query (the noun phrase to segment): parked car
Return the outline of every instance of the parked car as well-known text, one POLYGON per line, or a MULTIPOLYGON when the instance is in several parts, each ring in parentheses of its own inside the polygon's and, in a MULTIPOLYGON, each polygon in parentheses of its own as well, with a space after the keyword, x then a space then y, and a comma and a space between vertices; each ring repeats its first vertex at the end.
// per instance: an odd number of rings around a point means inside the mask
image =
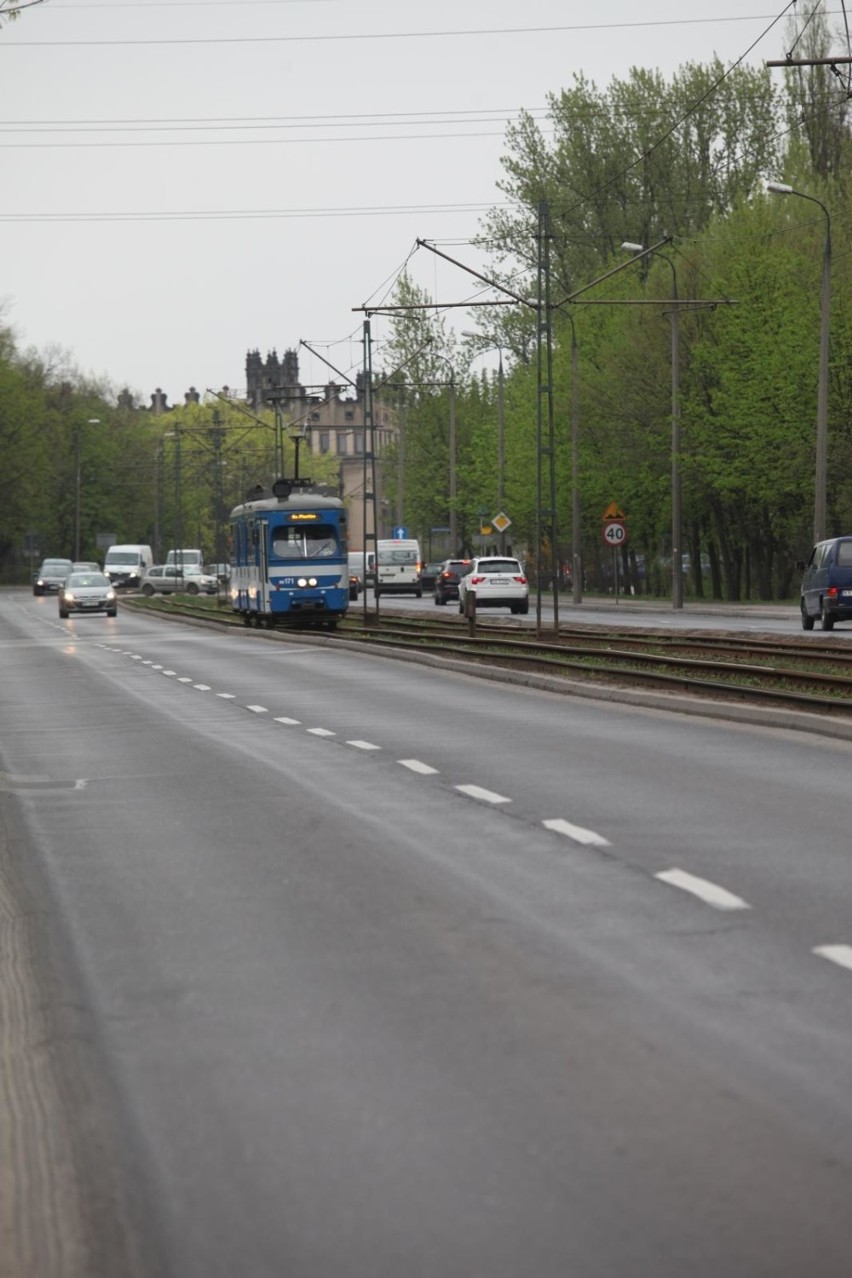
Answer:
POLYGON ((801 562, 797 565, 803 572, 800 603, 802 628, 812 631, 816 617, 820 618, 821 628, 825 631, 831 630, 837 621, 852 620, 852 535, 821 541, 814 547, 806 564, 801 562))
POLYGON ((92 571, 73 572, 69 574, 61 586, 58 593, 59 618, 68 618, 71 613, 105 612, 109 616, 115 617, 117 613, 116 593, 109 580, 101 571, 92 571))
POLYGON ((460 613, 465 613, 465 602, 468 594, 474 595, 477 609, 485 607, 508 607, 513 614, 527 614, 529 610, 529 586, 521 564, 517 559, 504 557, 479 557, 472 560, 468 572, 460 578, 458 585, 460 613))
POLYGON ((203 572, 216 577, 220 584, 227 585, 230 580, 230 564, 222 562, 206 564, 203 568, 203 572))
POLYGON ((442 568, 442 564, 438 562, 432 562, 423 564, 420 575, 421 585, 424 590, 433 590, 435 582, 442 568))
POLYGON ((44 560, 34 580, 33 587, 33 595, 42 596, 47 593, 57 593, 72 570, 72 563, 71 559, 50 558, 44 560))
POLYGON ((444 605, 450 600, 459 600, 459 580, 468 571, 471 561, 466 559, 448 559, 441 564, 433 585, 433 597, 436 605, 444 605))
POLYGON ((142 593, 149 597, 157 593, 187 593, 191 595, 197 595, 201 593, 216 594, 218 590, 218 580, 214 575, 202 572, 200 568, 185 566, 182 573, 176 564, 153 565, 145 574, 142 585, 142 593))

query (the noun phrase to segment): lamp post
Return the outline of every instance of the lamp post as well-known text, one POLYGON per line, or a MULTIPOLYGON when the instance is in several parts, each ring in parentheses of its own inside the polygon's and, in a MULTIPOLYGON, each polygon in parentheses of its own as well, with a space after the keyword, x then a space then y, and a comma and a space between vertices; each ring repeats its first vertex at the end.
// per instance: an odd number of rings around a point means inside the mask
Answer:
POLYGON ((449 371, 449 524, 450 555, 455 557, 459 552, 457 538, 456 487, 457 483, 456 470, 456 402, 454 366, 447 356, 434 352, 435 357, 447 364, 449 371))
MULTIPOLYGON (((79 422, 75 429, 75 513, 74 536, 74 560, 79 561, 81 557, 81 481, 82 461, 81 448, 82 426, 79 422)), ((89 418, 85 424, 90 425, 100 424, 100 418, 89 418)))
POLYGON ((816 447, 814 502, 814 543, 820 542, 826 535, 827 449, 827 425, 831 264, 831 219, 827 207, 817 198, 797 190, 785 183, 771 182, 766 187, 770 193, 782 195, 793 195, 817 204, 823 212, 826 224, 823 250, 821 296, 820 346, 819 353, 816 447))
MULTIPOLYGON (((680 469, 681 434, 679 379, 680 358, 679 354, 680 336, 677 274, 675 265, 667 255, 655 250, 654 255, 667 262, 672 272, 671 351, 671 463, 672 523, 672 609, 683 609, 682 551, 681 547, 682 527, 680 469)), ((634 253, 646 253, 645 246, 631 242, 623 242, 622 249, 634 253)))
MULTIPOLYGON (((481 348, 477 353, 483 354, 496 350, 498 354, 497 393, 497 512, 502 515, 504 504, 505 457, 505 382, 503 358, 503 348, 500 344, 481 348)), ((505 539, 505 532, 499 531, 498 536, 499 553, 504 555, 505 539)), ((463 330, 461 335, 472 338, 479 338, 478 334, 472 331, 463 330)))

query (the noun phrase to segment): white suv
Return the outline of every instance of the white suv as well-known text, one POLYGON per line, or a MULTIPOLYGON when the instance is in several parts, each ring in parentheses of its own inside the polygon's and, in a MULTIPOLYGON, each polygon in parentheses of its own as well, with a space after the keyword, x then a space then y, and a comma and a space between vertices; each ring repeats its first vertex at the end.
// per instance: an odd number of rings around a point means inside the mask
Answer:
POLYGON ((517 559, 502 557, 482 557, 473 559, 467 572, 459 579, 459 612, 464 613, 467 594, 475 596, 476 608, 491 607, 508 607, 513 614, 526 615, 529 610, 529 586, 521 564, 517 559))

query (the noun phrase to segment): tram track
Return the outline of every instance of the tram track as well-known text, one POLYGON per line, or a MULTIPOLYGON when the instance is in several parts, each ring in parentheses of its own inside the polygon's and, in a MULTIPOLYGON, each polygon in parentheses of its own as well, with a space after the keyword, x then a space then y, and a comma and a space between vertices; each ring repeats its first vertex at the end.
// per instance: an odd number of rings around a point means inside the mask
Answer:
MULTIPOLYGON (((470 622, 462 617, 437 617, 387 612, 363 618, 354 608, 335 632, 319 632, 328 644, 355 640, 378 652, 394 650, 523 673, 538 673, 569 682, 626 687, 655 688, 659 691, 809 711, 838 718, 852 718, 852 651, 839 636, 830 640, 739 636, 727 632, 663 633, 628 628, 566 625, 538 634, 526 623, 507 619, 470 622)), ((152 600, 140 605, 166 615, 201 618, 219 625, 243 627, 242 619, 216 606, 215 601, 170 600, 152 600)))

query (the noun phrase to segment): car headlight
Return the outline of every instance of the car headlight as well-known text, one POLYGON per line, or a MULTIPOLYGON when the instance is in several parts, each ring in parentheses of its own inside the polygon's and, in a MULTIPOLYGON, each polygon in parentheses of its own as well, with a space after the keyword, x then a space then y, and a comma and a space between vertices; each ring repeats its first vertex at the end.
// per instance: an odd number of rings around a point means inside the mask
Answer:
POLYGON ((107 601, 114 601, 116 597, 115 590, 109 589, 106 594, 107 601))
POLYGON ((75 596, 73 592, 65 591, 63 597, 65 602, 67 603, 75 601, 75 596))

